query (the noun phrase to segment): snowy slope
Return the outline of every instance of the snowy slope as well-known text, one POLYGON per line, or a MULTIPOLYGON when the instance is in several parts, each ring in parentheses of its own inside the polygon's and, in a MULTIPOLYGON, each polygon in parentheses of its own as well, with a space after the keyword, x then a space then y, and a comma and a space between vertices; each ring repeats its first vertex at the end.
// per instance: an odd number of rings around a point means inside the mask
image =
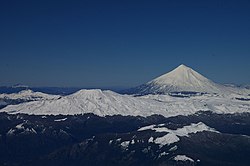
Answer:
POLYGON ((202 122, 198 122, 200 123, 193 123, 187 126, 182 127, 175 130, 169 129, 163 126, 161 125, 163 124, 158 125, 154 125, 146 126, 139 128, 138 131, 153 130, 156 132, 162 132, 173 133, 177 136, 181 136, 182 137, 184 136, 188 137, 189 135, 190 134, 204 131, 217 132, 216 130, 208 126, 202 122))
POLYGON ((219 133, 219 132, 212 128, 201 122, 195 124, 193 123, 187 126, 173 130, 167 128, 163 126, 152 125, 143 127, 139 129, 138 130, 138 131, 153 130, 156 132, 166 132, 167 134, 161 137, 158 137, 153 139, 152 138, 150 142, 153 142, 160 145, 160 147, 164 146, 165 145, 169 145, 177 142, 180 141, 180 137, 189 137, 190 134, 196 133, 204 131, 216 132, 219 133))
MULTIPOLYGON (((185 98, 174 97, 167 95, 149 95, 137 97, 126 95, 122 95, 111 91, 91 90, 81 90, 76 93, 53 100, 46 100, 29 102, 16 105, 10 105, 0 110, 1 112, 16 113, 39 114, 37 115, 52 114, 56 115, 60 114, 71 115, 76 114, 93 113, 100 116, 113 115, 118 115, 147 116, 155 114, 159 114, 167 117, 179 115, 187 115, 192 114, 198 111, 212 111, 218 113, 233 113, 250 112, 250 101, 242 101, 235 98, 240 96, 230 95, 223 95, 207 94, 200 96, 185 98)), ((246 95, 241 97, 247 97, 246 95)))
POLYGON ((144 94, 166 94, 172 92, 195 92, 216 93, 228 93, 226 94, 235 93, 250 93, 247 89, 241 88, 231 87, 227 87, 213 82, 192 69, 182 64, 183 65, 181 65, 175 69, 147 83, 137 87, 130 90, 130 93, 146 95, 144 94))
POLYGON ((57 95, 51 95, 39 92, 34 92, 31 90, 24 90, 17 93, 5 94, 0 94, 0 99, 13 100, 24 100, 28 101, 45 100, 57 99, 61 96, 57 95))

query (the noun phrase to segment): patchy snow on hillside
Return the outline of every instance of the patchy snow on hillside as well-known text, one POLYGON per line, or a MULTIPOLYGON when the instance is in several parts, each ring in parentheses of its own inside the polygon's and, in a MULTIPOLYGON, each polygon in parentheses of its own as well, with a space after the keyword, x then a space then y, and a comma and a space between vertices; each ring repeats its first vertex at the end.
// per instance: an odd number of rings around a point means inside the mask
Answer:
POLYGON ((122 148, 124 149, 128 148, 128 147, 130 143, 130 141, 125 141, 121 143, 122 148))
POLYGON ((67 120, 67 118, 62 118, 64 119, 56 119, 53 121, 58 122, 59 122, 67 120))
POLYGON ((194 160, 192 158, 188 157, 185 155, 178 155, 174 157, 174 160, 177 161, 187 161, 194 162, 194 160))
MULTIPOLYGON (((187 126, 173 130, 167 128, 160 125, 161 126, 152 125, 143 127, 137 130, 138 131, 153 130, 156 132, 166 132, 167 134, 161 137, 158 137, 153 140, 150 141, 153 142, 157 144, 159 144, 160 148, 166 145, 169 145, 177 142, 181 140, 180 139, 179 137, 189 137, 189 134, 205 131, 215 132, 219 133, 219 132, 212 128, 211 128, 203 123, 201 122, 197 123, 193 123, 187 126)), ((152 138, 151 136, 150 140, 152 138)))
POLYGON ((156 138, 154 141, 154 143, 159 144, 159 146, 160 148, 166 145, 169 145, 174 143, 180 141, 179 137, 177 137, 177 135, 173 133, 169 133, 161 137, 156 138))

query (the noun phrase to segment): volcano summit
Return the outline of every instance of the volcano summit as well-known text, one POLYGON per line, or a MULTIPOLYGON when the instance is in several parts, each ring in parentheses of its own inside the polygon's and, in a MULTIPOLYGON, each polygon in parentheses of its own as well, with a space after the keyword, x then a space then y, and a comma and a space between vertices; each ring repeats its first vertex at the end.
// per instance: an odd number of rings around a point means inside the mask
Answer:
POLYGON ((245 90, 239 88, 235 88, 229 87, 216 83, 200 74, 191 68, 182 64, 179 66, 171 71, 156 78, 149 82, 128 90, 127 93, 132 94, 138 94, 142 95, 149 94, 167 94, 173 92, 194 92, 215 93, 245 93, 245 90))

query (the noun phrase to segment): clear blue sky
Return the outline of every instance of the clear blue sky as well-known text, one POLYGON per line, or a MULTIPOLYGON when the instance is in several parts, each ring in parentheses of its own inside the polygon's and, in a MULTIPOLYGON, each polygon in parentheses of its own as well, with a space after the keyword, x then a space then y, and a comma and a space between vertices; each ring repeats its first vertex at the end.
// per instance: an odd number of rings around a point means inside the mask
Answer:
POLYGON ((183 63, 191 67, 205 76, 219 83, 234 83, 239 84, 250 83, 250 0, 244 0, 203 0, 154 0, 150 1, 142 0, 131 0, 98 1, 92 0, 86 1, 40 0, 6 0, 0 2, 0 85, 10 85, 18 83, 34 86, 65 86, 98 87, 116 86, 129 87, 144 83, 174 68, 183 63))

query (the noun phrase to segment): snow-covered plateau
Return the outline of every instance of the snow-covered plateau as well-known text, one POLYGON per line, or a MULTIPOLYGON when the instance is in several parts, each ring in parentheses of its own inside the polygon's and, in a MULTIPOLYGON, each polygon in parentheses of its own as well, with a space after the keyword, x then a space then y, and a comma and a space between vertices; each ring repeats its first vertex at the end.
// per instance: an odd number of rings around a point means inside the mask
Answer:
POLYGON ((181 115, 188 115, 193 114, 199 111, 211 111, 217 113, 235 113, 250 112, 250 101, 246 100, 240 100, 240 98, 249 98, 248 96, 231 94, 232 95, 216 94, 206 94, 189 97, 174 97, 170 95, 151 95, 139 96, 123 95, 110 91, 104 91, 96 89, 97 90, 81 90, 73 94, 56 99, 50 100, 44 100, 27 102, 16 105, 10 105, 0 110, 0 112, 33 114, 38 115, 59 115, 57 114, 69 115, 91 113, 101 116, 112 115, 120 115, 143 116, 149 116, 154 114, 158 114, 167 117, 181 115))

